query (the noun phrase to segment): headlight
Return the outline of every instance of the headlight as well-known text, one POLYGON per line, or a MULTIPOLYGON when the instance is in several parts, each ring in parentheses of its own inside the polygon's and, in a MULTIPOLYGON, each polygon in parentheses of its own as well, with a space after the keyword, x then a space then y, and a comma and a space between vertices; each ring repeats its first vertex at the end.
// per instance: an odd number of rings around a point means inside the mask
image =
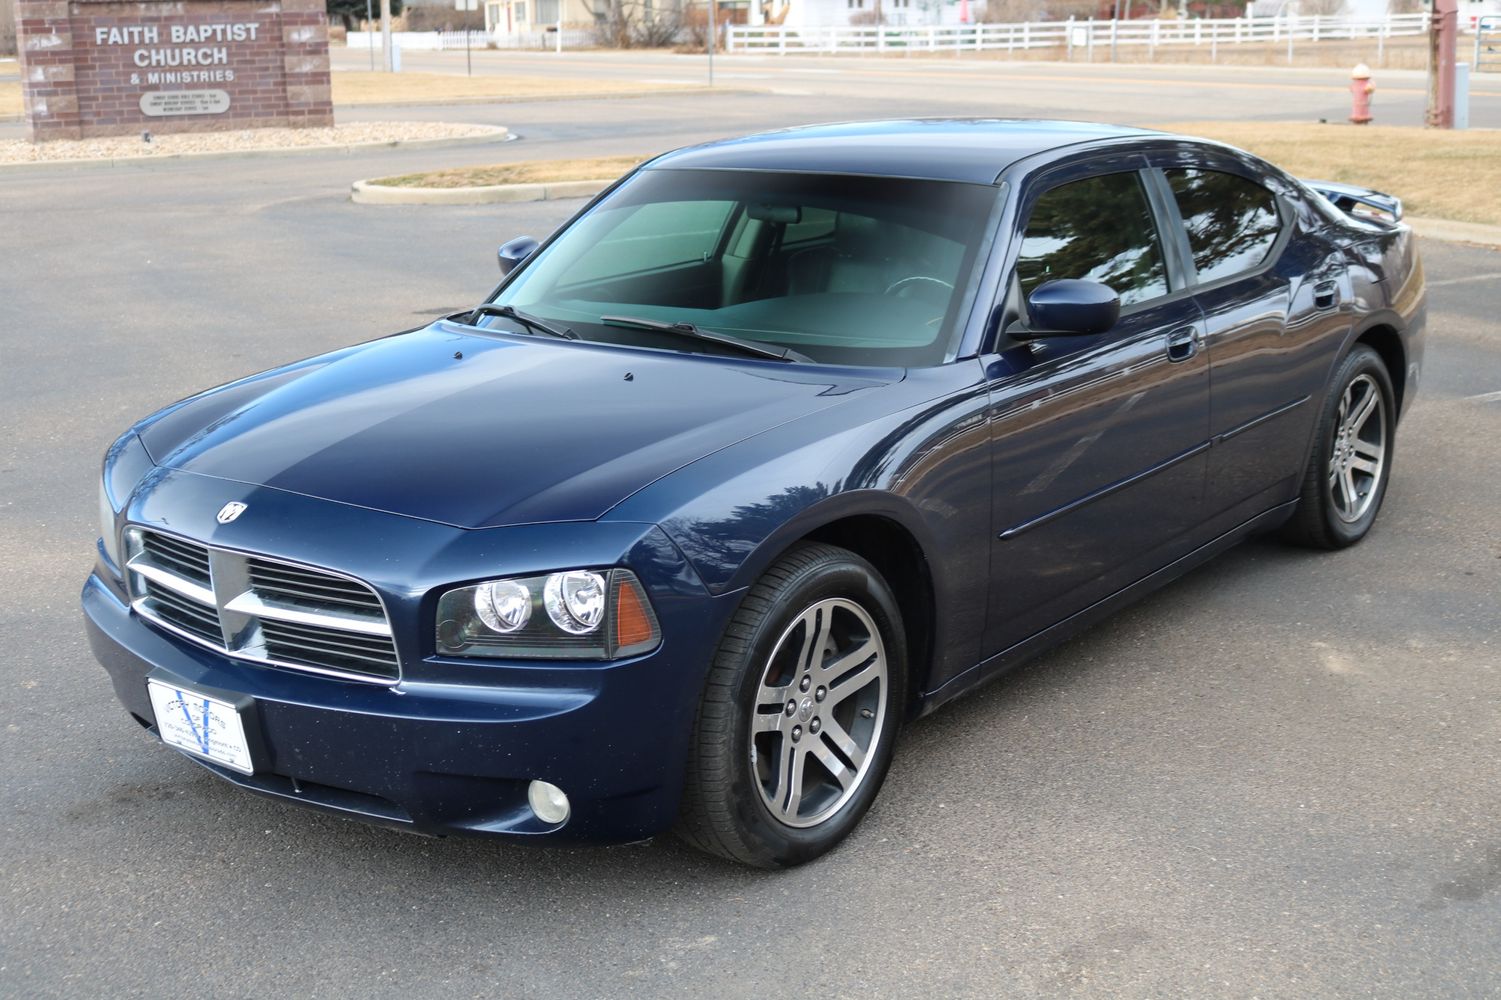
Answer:
POLYGON ((544 589, 544 604, 553 623, 569 634, 586 634, 596 629, 602 620, 605 606, 605 581, 599 574, 588 571, 571 571, 548 576, 544 589))
POLYGON ((440 655, 502 658, 611 659, 647 652, 660 644, 660 629, 644 589, 634 574, 626 569, 594 570, 578 569, 538 576, 500 579, 448 591, 440 597, 437 610, 436 648, 440 655))
POLYGON ((505 634, 515 633, 529 622, 532 608, 532 596, 530 590, 522 583, 512 580, 502 580, 473 587, 475 610, 484 626, 496 633, 505 634))
POLYGON ((104 457, 99 496, 100 536, 107 558, 118 568, 121 563, 116 520, 118 510, 124 507, 132 492, 154 466, 138 436, 132 432, 127 432, 115 441, 107 451, 104 457))

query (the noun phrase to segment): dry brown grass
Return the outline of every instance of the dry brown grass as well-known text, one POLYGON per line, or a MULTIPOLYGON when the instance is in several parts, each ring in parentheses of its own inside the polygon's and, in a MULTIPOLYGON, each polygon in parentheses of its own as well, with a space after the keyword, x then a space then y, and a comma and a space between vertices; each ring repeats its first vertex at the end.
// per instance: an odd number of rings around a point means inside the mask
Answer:
POLYGON ((0 117, 13 117, 20 116, 23 110, 21 86, 19 82, 2 82, 0 86, 0 117))
MULTIPOLYGON (((560 98, 573 96, 596 97, 614 94, 675 89, 676 85, 582 78, 561 79, 497 76, 460 76, 424 73, 385 74, 356 71, 336 71, 331 75, 334 104, 389 104, 439 102, 457 99, 491 98, 498 101, 560 98)), ((23 113, 20 82, 0 82, 0 117, 15 117, 23 113)))
POLYGON ((624 80, 506 76, 463 76, 428 73, 388 73, 356 71, 335 71, 332 75, 332 94, 335 105, 439 102, 457 99, 490 98, 498 100, 519 100, 576 96, 607 96, 612 94, 673 89, 673 84, 653 84, 624 80))
POLYGON ((1345 182, 1370 187, 1402 198, 1407 213, 1416 216, 1501 225, 1501 130, 1446 131, 1396 127, 1337 125, 1333 124, 1193 122, 1160 126, 1169 130, 1224 141, 1265 158, 1298 177, 1345 182))
POLYGON ((644 161, 646 156, 616 156, 603 158, 541 161, 457 168, 375 179, 372 183, 385 186, 449 188, 527 183, 544 183, 583 180, 614 179, 644 161))

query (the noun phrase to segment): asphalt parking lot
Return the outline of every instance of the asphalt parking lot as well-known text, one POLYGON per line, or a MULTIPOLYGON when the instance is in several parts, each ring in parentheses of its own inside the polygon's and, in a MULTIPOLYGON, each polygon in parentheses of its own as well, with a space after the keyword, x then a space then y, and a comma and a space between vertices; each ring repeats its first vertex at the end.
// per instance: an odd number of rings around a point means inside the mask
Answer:
MULTIPOLYGON (((1429 355, 1417 404, 1399 431, 1394 477, 1380 522, 1365 544, 1330 556, 1253 541, 973 696, 909 728, 877 807, 843 848, 805 869, 773 875, 724 866, 668 840, 619 848, 564 850, 409 837, 242 795, 153 741, 122 712, 84 640, 75 597, 91 562, 99 455, 115 433, 146 412, 210 384, 413 325, 483 297, 494 281, 494 246, 517 233, 544 234, 578 207, 576 201, 467 208, 363 208, 345 200, 351 179, 497 155, 470 150, 164 164, 145 169, 29 171, 0 176, 0 432, 0 996, 819 997, 1485 997, 1501 995, 1501 640, 1501 333, 1501 253, 1429 241, 1423 246, 1431 288, 1429 355)), ((608 154, 766 123, 775 113, 727 96, 711 120, 673 118, 674 101, 611 102, 622 131, 586 147, 608 154)), ((587 112, 515 108, 524 140, 559 156, 584 147, 587 112)))

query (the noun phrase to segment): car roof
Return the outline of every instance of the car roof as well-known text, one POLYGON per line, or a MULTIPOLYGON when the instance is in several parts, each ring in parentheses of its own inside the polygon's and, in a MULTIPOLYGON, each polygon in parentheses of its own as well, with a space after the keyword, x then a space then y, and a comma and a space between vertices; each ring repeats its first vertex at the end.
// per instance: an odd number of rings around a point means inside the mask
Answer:
POLYGON ((681 149, 661 156, 648 164, 651 169, 739 169, 897 176, 991 184, 1010 165, 1029 156, 1082 143, 1114 139, 1163 135, 1146 129, 1083 122, 1017 119, 944 118, 873 121, 817 125, 754 134, 681 149))

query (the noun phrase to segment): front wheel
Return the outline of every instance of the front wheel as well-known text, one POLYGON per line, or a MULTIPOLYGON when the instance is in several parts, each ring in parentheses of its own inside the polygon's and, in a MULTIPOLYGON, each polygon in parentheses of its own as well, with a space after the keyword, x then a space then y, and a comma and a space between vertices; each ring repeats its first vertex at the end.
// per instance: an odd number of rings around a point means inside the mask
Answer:
POLYGON ((849 551, 822 544, 804 544, 787 553, 750 589, 725 633, 709 675, 697 717, 678 834, 691 845, 729 859, 765 868, 787 867, 808 861, 831 849, 857 825, 878 792, 890 762, 906 690, 906 647, 901 618, 889 588, 872 565, 849 551))
POLYGON ((1362 540, 1376 520, 1390 477, 1396 418, 1395 398, 1389 375, 1380 355, 1368 346, 1358 344, 1339 366, 1320 420, 1298 507, 1285 532, 1293 540, 1316 548, 1338 549, 1362 540))

